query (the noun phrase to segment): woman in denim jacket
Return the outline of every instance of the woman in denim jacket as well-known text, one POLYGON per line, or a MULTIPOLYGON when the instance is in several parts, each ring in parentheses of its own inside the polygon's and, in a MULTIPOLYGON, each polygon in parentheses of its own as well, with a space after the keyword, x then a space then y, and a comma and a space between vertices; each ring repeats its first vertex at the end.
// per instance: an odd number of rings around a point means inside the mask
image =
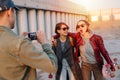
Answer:
POLYGON ((74 39, 73 41, 72 37, 68 36, 68 29, 69 29, 68 25, 64 24, 66 23, 61 22, 57 24, 56 23, 55 32, 57 35, 55 40, 55 35, 54 38, 53 45, 53 49, 58 59, 58 69, 56 75, 56 80, 82 80, 81 70, 79 64, 80 63, 77 63, 74 59, 74 39))

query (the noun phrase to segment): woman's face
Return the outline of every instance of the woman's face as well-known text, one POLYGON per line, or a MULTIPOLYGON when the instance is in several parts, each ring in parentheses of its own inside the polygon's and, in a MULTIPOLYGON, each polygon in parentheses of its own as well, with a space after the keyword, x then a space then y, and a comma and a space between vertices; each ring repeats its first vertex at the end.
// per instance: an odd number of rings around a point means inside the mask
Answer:
POLYGON ((88 25, 85 25, 87 24, 83 21, 79 21, 81 22, 78 22, 77 26, 77 30, 76 28, 77 32, 79 32, 83 35, 87 32, 88 28, 88 25))
POLYGON ((69 29, 66 25, 62 25, 60 29, 59 28, 58 32, 60 35, 61 36, 67 36, 68 34, 68 29, 69 29))

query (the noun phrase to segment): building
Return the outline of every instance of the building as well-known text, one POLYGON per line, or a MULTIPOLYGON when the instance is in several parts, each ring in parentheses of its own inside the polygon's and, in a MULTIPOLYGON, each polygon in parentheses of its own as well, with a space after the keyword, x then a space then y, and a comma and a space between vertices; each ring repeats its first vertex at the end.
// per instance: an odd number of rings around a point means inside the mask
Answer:
POLYGON ((91 21, 94 21, 92 22, 97 21, 115 21, 120 20, 120 8, 109 8, 111 9, 107 9, 93 10, 89 11, 89 15, 91 16, 91 21))
POLYGON ((59 22, 63 22, 67 23, 70 27, 70 31, 75 31, 76 22, 81 19, 87 19, 87 13, 85 7, 82 6, 71 2, 67 0, 51 0, 53 1, 49 0, 13 0, 16 5, 20 7, 21 7, 21 11, 17 12, 16 26, 18 26, 12 31, 14 31, 19 35, 23 32, 27 31, 28 32, 34 32, 38 30, 39 29, 43 30, 43 32, 44 30, 48 39, 51 39, 51 35, 55 34, 54 33, 54 30, 55 24, 59 22))

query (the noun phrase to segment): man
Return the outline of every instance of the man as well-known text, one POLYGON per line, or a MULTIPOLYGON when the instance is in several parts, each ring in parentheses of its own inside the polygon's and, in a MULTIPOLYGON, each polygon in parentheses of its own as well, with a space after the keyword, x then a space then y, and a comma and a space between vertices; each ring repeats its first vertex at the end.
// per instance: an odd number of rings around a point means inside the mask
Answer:
POLYGON ((0 80, 36 80, 36 73, 35 69, 41 69, 47 72, 51 73, 55 73, 56 71, 57 63, 57 59, 54 53, 51 48, 51 46, 47 43, 46 42, 45 34, 39 31, 36 33, 38 42, 42 45, 43 50, 39 51, 34 47, 29 39, 25 38, 21 38, 16 35, 13 31, 10 30, 14 28, 14 26, 16 15, 16 10, 18 10, 18 8, 14 5, 13 1, 9 0, 0 0, 0 80))

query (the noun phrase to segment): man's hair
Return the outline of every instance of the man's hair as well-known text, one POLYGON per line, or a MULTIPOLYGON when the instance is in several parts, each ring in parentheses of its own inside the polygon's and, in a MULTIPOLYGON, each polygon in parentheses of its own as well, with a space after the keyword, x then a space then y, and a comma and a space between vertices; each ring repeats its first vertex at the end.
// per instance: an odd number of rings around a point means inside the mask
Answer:
MULTIPOLYGON (((2 17, 5 13, 7 10, 3 11, 0 11, 0 17, 2 17)), ((13 11, 14 11, 12 7, 11 9, 13 11)), ((8 8, 8 10, 9 10, 9 9, 8 8)))
POLYGON ((0 13, 0 17, 4 15, 6 11, 1 11, 0 13))
POLYGON ((5 11, 9 9, 10 8, 14 8, 14 9, 18 10, 20 9, 16 6, 15 6, 13 1, 11 0, 0 0, 0 12, 3 11, 5 11))

